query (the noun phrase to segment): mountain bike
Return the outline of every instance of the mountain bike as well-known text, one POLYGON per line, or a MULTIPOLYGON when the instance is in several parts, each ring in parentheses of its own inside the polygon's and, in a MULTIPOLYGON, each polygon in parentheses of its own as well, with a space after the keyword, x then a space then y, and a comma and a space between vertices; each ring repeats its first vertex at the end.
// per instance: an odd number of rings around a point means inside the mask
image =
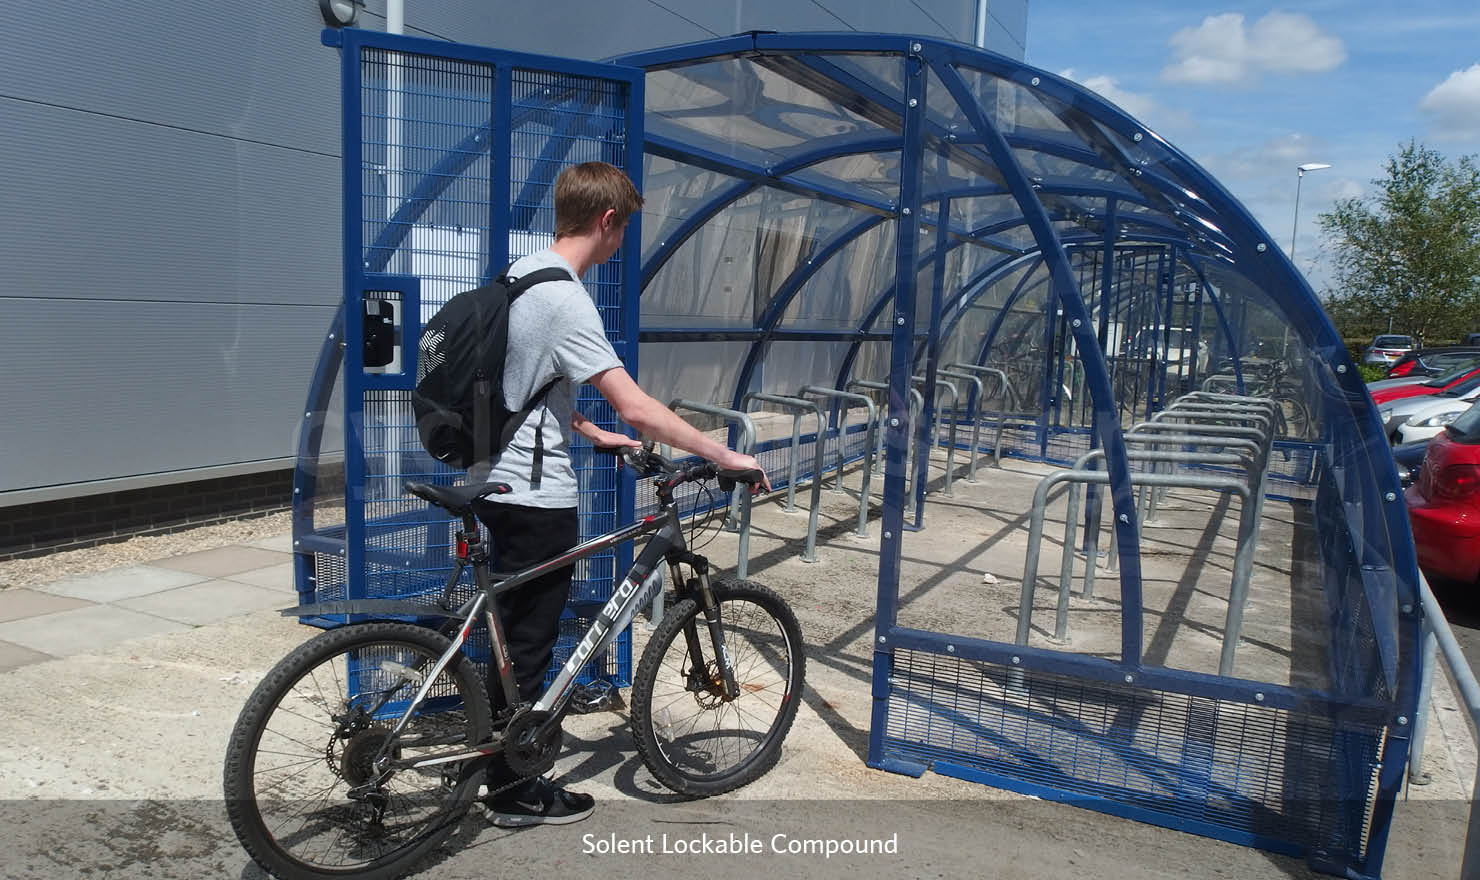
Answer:
POLYGON ((490 794, 534 778, 553 766, 578 673, 591 657, 600 655, 659 589, 664 569, 676 591, 642 653, 631 693, 630 724, 638 753, 655 778, 677 793, 698 797, 721 794, 753 781, 773 767, 797 711, 805 671, 802 636, 794 613, 775 592, 758 584, 710 576, 710 561, 688 549, 673 491, 682 485, 717 478, 722 491, 759 482, 761 471, 725 471, 709 461, 683 467, 647 449, 613 451, 640 474, 656 477, 657 512, 531 567, 504 576, 491 572, 489 538, 481 537, 472 504, 510 489, 502 483, 453 487, 408 482, 406 490, 462 519, 455 543, 456 564, 436 605, 386 599, 325 602, 283 610, 285 615, 407 616, 442 620, 438 628, 382 619, 356 622, 316 635, 277 664, 251 694, 230 736, 223 777, 228 816, 241 843, 257 864, 278 878, 394 878, 406 872, 450 835, 476 796, 488 760, 503 760, 517 781, 490 794), (533 703, 520 702, 496 600, 502 593, 603 550, 647 535, 651 537, 551 683, 533 703), (489 682, 501 688, 509 709, 493 714, 483 679, 466 649, 476 626, 489 640, 489 682), (453 607, 458 584, 469 567, 476 585, 471 597, 453 607))

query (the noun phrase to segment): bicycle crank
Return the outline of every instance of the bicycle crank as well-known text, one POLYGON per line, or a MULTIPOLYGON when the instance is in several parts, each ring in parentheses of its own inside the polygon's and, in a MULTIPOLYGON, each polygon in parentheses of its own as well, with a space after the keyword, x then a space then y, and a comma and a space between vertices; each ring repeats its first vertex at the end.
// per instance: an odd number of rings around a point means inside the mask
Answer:
POLYGON ((503 732, 503 758, 512 773, 519 777, 534 776, 543 772, 553 765, 561 743, 561 728, 557 725, 541 733, 542 729, 552 716, 549 712, 522 709, 512 717, 503 732))

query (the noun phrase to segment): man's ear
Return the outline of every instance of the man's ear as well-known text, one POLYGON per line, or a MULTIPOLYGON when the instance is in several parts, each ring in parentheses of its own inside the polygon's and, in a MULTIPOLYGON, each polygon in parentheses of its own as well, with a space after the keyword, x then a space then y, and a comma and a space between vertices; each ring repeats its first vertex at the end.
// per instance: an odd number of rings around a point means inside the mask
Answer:
POLYGON ((608 209, 598 218, 598 226, 601 231, 607 231, 615 227, 615 223, 616 213, 615 209, 608 209))

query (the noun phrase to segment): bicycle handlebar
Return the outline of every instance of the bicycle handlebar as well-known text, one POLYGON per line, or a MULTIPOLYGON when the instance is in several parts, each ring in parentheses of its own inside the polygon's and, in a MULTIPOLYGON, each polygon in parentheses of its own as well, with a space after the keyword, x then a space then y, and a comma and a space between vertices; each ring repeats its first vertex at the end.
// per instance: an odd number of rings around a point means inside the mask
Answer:
POLYGON ((685 483, 701 481, 718 477, 721 491, 731 491, 739 482, 753 487, 760 484, 764 473, 759 469, 725 469, 712 462, 704 461, 694 465, 682 466, 649 449, 622 447, 593 447, 599 452, 619 456, 625 464, 637 471, 640 476, 665 474, 669 477, 660 483, 660 487, 667 492, 685 483))

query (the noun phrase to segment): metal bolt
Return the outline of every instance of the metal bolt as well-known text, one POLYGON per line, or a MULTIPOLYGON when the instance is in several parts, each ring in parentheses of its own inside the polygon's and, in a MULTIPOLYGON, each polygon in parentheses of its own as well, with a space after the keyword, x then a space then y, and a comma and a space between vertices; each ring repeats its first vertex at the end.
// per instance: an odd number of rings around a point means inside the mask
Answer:
POLYGON ((1412 613, 1414 607, 1410 604, 1405 604, 1400 607, 1400 611, 1405 614, 1412 613))
POLYGON ((1336 369, 1337 373, 1342 374, 1346 373, 1347 369, 1345 365, 1338 365, 1336 369))
POLYGON ((1143 137, 1143 134, 1139 132, 1135 132, 1133 135, 1133 141, 1138 143, 1142 141, 1143 137))
POLYGON ((887 641, 886 637, 882 636, 878 637, 878 642, 882 644, 887 642, 885 641, 887 641))
POLYGON ((1129 684, 1134 682, 1133 674, 1128 674, 1124 676, 1124 681, 1129 684))
POLYGON ((336 334, 333 333, 329 334, 328 339, 331 340, 335 339, 335 335, 336 334))
POLYGON ((902 214, 906 216, 910 216, 912 212, 910 207, 903 207, 902 210, 902 214))
POLYGON ((1397 497, 1395 493, 1391 492, 1387 492, 1384 496, 1385 500, 1389 502, 1395 501, 1397 497))
POLYGON ((301 494, 301 488, 299 487, 295 487, 293 491, 294 491, 295 496, 297 494, 301 494))
POLYGON ((305 418, 310 418, 312 417, 312 413, 310 412, 306 412, 305 414, 305 418))
POLYGON ((1017 665, 1021 662, 1019 656, 1011 656, 1011 664, 1017 665))
POLYGON ((1041 81, 1039 77, 1035 76, 1031 78, 1030 83, 1033 86, 1038 86, 1041 81))
POLYGON ((1077 328, 1081 327, 1082 323, 1081 319, 1074 319, 1071 323, 1072 327, 1077 329, 1077 328))
POLYGON ((300 546, 301 545, 301 541, 296 540, 293 542, 295 547, 296 546, 300 546))
POLYGON ((364 267, 368 269, 371 265, 369 261, 364 262, 364 267))
POLYGON ((946 649, 948 653, 954 653, 955 649, 954 645, 947 645, 946 649))
POLYGON ((918 100, 914 98, 910 98, 908 101, 908 106, 913 108, 918 106, 918 100))
MULTIPOLYGON (((1135 176, 1142 176, 1143 172, 1141 168, 1137 168, 1133 170, 1135 176)), ((1261 249, 1262 251, 1262 244, 1261 249)))
POLYGON ((1254 696, 1256 702, 1263 702, 1265 699, 1265 695, 1262 693, 1256 693, 1254 696))
POLYGON ((902 327, 905 323, 905 318, 901 316, 896 318, 896 324, 902 327))
POLYGON ((1408 718, 1405 716, 1400 716, 1396 719, 1398 726, 1406 726, 1408 723, 1408 718))
POLYGON ((897 427, 900 423, 898 418, 891 418, 889 422, 891 427, 897 427))
POLYGON ((913 42, 911 45, 911 51, 917 53, 922 50, 922 45, 918 42, 913 42))
POLYGON ((896 686, 896 678, 893 676, 889 676, 887 679, 888 684, 891 688, 896 686))
POLYGON ((892 539, 892 532, 885 531, 883 535, 884 539, 892 539))
POLYGON ((1267 246, 1263 243, 1256 244, 1256 252, 1262 253, 1267 250, 1267 246))
POLYGON ((1129 518, 1127 514, 1121 513, 1118 518, 1121 523, 1129 523, 1129 518))

